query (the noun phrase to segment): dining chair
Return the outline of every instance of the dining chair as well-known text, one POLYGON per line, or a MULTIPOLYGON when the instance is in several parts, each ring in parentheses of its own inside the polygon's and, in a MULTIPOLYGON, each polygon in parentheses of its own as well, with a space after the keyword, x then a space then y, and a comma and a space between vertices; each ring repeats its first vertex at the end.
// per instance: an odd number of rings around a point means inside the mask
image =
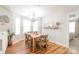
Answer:
POLYGON ((29 34, 25 33, 25 45, 28 45, 28 48, 32 48, 32 38, 29 34))
POLYGON ((47 44, 48 40, 47 39, 48 35, 41 35, 38 41, 37 40, 37 45, 40 49, 47 48, 47 44))
POLYGON ((41 47, 43 48, 47 48, 47 44, 48 40, 47 39, 48 35, 41 35, 40 40, 41 38, 41 47))
POLYGON ((38 34, 38 32, 36 31, 33 32, 34 34, 38 34))
POLYGON ((28 31, 30 32, 26 32, 29 33, 33 33, 33 31, 28 31))
POLYGON ((35 39, 36 45, 36 49, 40 49, 41 45, 41 41, 40 37, 36 37, 35 39))

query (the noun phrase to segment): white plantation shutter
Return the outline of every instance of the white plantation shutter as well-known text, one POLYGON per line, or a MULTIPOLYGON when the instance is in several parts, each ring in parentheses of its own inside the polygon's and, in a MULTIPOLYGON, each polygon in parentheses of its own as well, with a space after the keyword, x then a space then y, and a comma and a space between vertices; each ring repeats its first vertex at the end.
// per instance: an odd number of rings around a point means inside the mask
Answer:
POLYGON ((29 20, 25 20, 27 19, 23 20, 23 33, 27 32, 26 33, 29 31, 31 31, 31 21, 29 20))

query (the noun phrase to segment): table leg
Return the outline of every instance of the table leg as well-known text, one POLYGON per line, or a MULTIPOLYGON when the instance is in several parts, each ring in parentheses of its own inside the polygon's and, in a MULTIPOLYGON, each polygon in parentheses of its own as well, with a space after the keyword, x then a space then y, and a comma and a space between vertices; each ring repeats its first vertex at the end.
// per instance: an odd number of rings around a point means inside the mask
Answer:
POLYGON ((33 37, 33 51, 31 52, 35 52, 35 41, 33 37))

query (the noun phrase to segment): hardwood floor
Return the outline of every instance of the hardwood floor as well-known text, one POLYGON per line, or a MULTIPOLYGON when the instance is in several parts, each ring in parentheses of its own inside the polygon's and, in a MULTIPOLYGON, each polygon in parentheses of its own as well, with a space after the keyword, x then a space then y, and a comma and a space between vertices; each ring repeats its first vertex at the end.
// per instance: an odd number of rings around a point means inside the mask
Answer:
POLYGON ((67 54, 69 50, 69 49, 60 45, 56 44, 52 42, 48 42, 48 46, 47 49, 39 50, 33 53, 30 51, 31 50, 26 47, 28 46, 25 46, 25 44, 24 40, 21 41, 13 45, 8 47, 6 51, 6 54, 67 54))

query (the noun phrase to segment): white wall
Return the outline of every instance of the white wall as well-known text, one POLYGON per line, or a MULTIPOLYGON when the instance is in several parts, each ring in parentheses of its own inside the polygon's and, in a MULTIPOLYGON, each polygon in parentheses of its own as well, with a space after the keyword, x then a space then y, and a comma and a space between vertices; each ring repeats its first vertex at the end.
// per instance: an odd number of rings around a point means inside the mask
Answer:
POLYGON ((43 35, 44 33, 49 35, 48 38, 49 39, 55 41, 64 45, 68 47, 68 42, 69 44, 68 39, 69 41, 68 37, 67 33, 68 35, 68 27, 67 23, 68 25, 67 17, 66 13, 62 12, 50 12, 52 13, 48 13, 48 14, 44 16, 46 17, 42 19, 42 31, 43 35), (55 21, 57 21, 61 22, 61 23, 60 27, 61 25, 60 29, 56 30, 50 29, 44 29, 43 27, 47 24, 51 24, 55 21))

